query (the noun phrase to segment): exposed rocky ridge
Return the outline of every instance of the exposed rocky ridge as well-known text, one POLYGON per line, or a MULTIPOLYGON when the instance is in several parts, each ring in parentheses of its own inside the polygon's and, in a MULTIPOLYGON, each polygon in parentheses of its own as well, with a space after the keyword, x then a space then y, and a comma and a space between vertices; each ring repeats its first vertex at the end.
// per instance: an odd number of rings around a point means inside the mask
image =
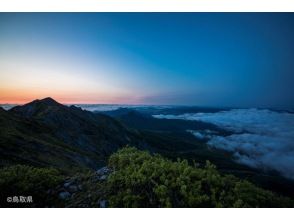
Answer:
POLYGON ((108 207, 108 202, 105 196, 108 176, 113 172, 109 167, 106 166, 94 171, 82 174, 81 173, 74 176, 68 178, 61 184, 55 188, 48 190, 48 194, 54 197, 58 197, 61 201, 63 203, 62 206, 67 207, 84 207, 82 208, 91 207, 105 208, 108 207))

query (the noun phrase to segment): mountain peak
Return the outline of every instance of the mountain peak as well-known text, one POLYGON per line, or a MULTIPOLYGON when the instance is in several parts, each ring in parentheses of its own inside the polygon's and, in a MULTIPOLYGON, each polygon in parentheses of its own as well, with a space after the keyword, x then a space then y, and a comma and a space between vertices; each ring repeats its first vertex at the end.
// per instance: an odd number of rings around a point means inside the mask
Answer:
POLYGON ((62 109, 66 106, 64 106, 56 101, 50 97, 46 97, 48 98, 41 99, 37 99, 31 102, 21 106, 17 106, 9 110, 12 112, 28 117, 38 115, 38 114, 48 110, 48 109, 54 107, 52 108, 58 109, 62 109))
POLYGON ((35 103, 33 102, 37 103, 41 103, 52 106, 53 105, 62 105, 56 101, 52 98, 51 97, 47 97, 45 98, 40 100, 38 99, 33 101, 32 103, 35 103))

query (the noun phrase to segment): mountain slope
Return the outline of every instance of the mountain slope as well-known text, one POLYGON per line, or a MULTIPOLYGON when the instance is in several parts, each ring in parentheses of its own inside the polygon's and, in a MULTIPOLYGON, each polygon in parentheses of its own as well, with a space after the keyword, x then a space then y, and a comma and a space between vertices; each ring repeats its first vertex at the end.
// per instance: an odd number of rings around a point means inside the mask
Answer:
POLYGON ((56 139, 49 127, 47 127, 33 120, 20 117, 5 111, 1 111, 0 118, 1 131, 0 132, 0 150, 1 166, 9 165, 18 163, 39 166, 52 166, 61 167, 65 169, 70 169, 80 162, 80 167, 84 165, 90 166, 90 164, 83 161, 87 161, 87 157, 61 142, 56 139))
POLYGON ((104 162, 107 156, 119 148, 128 144, 133 144, 137 146, 143 145, 140 140, 139 134, 126 128, 122 124, 107 116, 92 113, 73 106, 69 107, 63 105, 50 98, 37 100, 22 106, 15 107, 8 111, 1 109, 0 114, 0 124, 2 128, 0 135, 0 149, 1 165, 17 162, 39 165, 47 165, 59 167, 69 170, 75 167, 97 168, 104 162))
POLYGON ((205 129, 217 131, 222 134, 226 134, 230 133, 212 124, 199 121, 188 121, 176 119, 162 119, 154 118, 151 114, 143 113, 138 110, 135 110, 122 108, 117 110, 105 112, 103 113, 113 117, 121 121, 128 126, 137 129, 156 131, 180 132, 184 132, 187 130, 203 130, 205 129))

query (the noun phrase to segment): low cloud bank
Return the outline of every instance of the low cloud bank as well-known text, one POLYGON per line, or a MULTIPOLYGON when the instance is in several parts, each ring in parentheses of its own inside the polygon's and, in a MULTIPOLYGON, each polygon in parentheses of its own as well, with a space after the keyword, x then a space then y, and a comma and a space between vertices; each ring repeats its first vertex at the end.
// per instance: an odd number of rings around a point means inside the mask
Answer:
MULTIPOLYGON (((228 136, 221 136, 213 134, 204 136, 208 139, 207 143, 211 146, 232 152, 238 162, 252 167, 266 169, 273 169, 279 172, 286 177, 294 179, 294 114, 286 113, 280 113, 268 110, 248 109, 233 109, 233 110, 214 113, 201 113, 177 115, 154 115, 154 117, 159 118, 173 119, 194 120, 205 122, 212 123, 224 129, 234 132, 235 134, 228 136)), ((200 138, 203 132, 199 131, 195 131, 195 136, 200 138)))
POLYGON ((8 110, 18 105, 12 104, 0 104, 0 107, 4 109, 4 110, 8 110))
POLYGON ((187 132, 189 132, 193 134, 193 135, 199 139, 203 140, 207 140, 212 138, 212 136, 213 138, 215 134, 218 134, 218 132, 209 130, 210 129, 206 129, 204 130, 187 130, 187 132))
POLYGON ((169 107, 170 106, 150 105, 134 105, 116 104, 73 104, 77 107, 79 107, 85 110, 94 112, 95 111, 112 111, 117 110, 121 108, 136 109, 151 109, 149 108, 156 109, 164 109, 169 107))

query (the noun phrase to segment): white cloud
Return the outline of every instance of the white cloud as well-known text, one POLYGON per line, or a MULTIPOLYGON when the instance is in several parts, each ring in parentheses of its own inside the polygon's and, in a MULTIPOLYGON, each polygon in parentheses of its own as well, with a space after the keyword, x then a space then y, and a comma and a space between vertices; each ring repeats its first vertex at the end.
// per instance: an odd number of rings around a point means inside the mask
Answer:
POLYGON ((218 132, 213 131, 206 129, 204 130, 188 130, 186 131, 192 133, 195 137, 202 140, 207 139, 209 139, 213 137, 213 134, 217 134, 218 132))
POLYGON ((4 110, 8 110, 16 106, 15 104, 0 104, 0 107, 4 109, 4 110))
POLYGON ((148 108, 157 109, 164 109, 169 107, 171 106, 157 105, 136 105, 118 104, 75 104, 75 106, 80 107, 84 110, 91 111, 112 111, 117 110, 121 108, 136 109, 150 109, 148 108))
MULTIPOLYGON (((294 114, 286 113, 280 113, 268 110, 248 109, 233 109, 233 110, 214 113, 201 113, 177 115, 157 115, 153 117, 160 118, 175 119, 194 120, 212 123, 224 129, 235 132, 235 134, 228 136, 222 136, 212 135, 207 143, 211 146, 232 152, 238 162, 253 167, 267 169, 273 169, 279 172, 286 177, 294 179, 294 114)), ((201 134, 198 130, 197 132, 201 134)))
POLYGON ((188 130, 186 131, 192 133, 195 137, 199 139, 203 139, 207 138, 206 135, 198 131, 190 130, 188 130))

